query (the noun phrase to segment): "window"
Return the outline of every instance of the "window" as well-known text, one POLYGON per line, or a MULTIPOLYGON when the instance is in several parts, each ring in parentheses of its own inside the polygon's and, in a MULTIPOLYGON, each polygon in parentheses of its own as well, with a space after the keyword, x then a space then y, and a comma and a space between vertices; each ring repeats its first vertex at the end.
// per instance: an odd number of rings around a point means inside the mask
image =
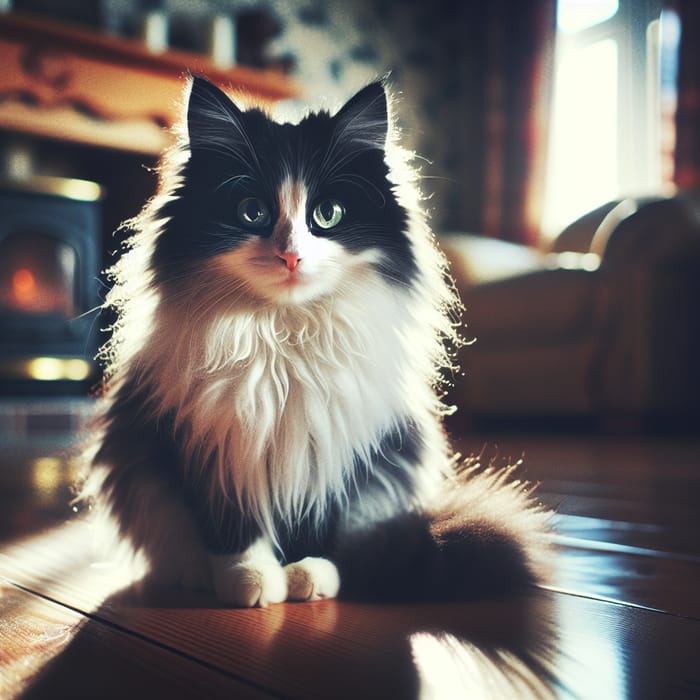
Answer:
POLYGON ((660 0, 558 0, 553 98, 548 149, 542 229, 545 237, 552 237, 575 218, 605 202, 619 197, 661 192, 671 181, 672 133, 675 87, 675 59, 678 43, 678 23, 675 14, 662 10, 660 0))

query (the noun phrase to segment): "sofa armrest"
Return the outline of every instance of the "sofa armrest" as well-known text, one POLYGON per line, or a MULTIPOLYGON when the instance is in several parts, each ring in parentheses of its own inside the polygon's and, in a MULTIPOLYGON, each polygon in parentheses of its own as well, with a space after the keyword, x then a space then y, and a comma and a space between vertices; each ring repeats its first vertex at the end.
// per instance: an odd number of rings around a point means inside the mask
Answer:
POLYGON ((677 196, 672 198, 622 201, 604 220, 595 235, 591 244, 591 251, 600 256, 602 266, 606 268, 622 266, 629 264, 644 264, 684 254, 685 250, 696 247, 700 241, 700 222, 696 203, 691 196, 677 196))
POLYGON ((591 243, 597 231, 610 212, 620 204, 620 200, 613 200, 581 216, 563 229, 552 242, 550 248, 550 253, 557 253, 574 252, 584 254, 591 251, 591 243))

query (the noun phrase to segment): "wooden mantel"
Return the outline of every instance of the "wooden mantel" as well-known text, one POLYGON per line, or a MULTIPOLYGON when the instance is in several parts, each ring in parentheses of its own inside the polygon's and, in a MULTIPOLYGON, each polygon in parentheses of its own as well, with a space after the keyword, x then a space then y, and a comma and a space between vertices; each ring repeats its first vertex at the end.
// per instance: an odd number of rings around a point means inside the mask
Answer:
POLYGON ((121 38, 14 12, 0 13, 0 129, 141 153, 158 154, 171 140, 168 129, 175 121, 188 71, 203 75, 230 92, 243 92, 266 104, 298 95, 300 91, 292 81, 278 73, 237 66, 223 71, 206 56, 172 49, 160 54, 150 53, 142 42, 121 38))

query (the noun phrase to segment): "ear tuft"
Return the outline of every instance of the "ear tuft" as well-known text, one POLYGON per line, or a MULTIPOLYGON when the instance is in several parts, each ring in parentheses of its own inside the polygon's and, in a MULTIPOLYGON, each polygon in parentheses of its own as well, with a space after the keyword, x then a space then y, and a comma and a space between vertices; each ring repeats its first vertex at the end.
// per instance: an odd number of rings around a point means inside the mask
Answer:
POLYGON ((351 98, 338 112, 334 118, 337 125, 339 137, 370 148, 384 149, 386 143, 389 127, 387 95, 383 82, 378 81, 368 85, 351 98))

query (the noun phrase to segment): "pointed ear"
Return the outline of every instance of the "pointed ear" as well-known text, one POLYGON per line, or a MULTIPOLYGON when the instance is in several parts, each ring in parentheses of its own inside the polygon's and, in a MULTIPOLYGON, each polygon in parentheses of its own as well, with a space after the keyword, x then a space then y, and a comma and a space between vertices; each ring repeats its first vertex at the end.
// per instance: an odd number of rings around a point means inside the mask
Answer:
POLYGON ((187 106, 187 131, 191 148, 203 147, 214 148, 227 143, 229 147, 241 137, 243 130, 241 118, 243 113, 225 93, 206 79, 194 76, 191 83, 187 106))
POLYGON ((338 137, 369 148, 385 149, 389 126, 387 96, 385 88, 382 82, 374 82, 362 89, 343 106, 334 117, 338 137))

